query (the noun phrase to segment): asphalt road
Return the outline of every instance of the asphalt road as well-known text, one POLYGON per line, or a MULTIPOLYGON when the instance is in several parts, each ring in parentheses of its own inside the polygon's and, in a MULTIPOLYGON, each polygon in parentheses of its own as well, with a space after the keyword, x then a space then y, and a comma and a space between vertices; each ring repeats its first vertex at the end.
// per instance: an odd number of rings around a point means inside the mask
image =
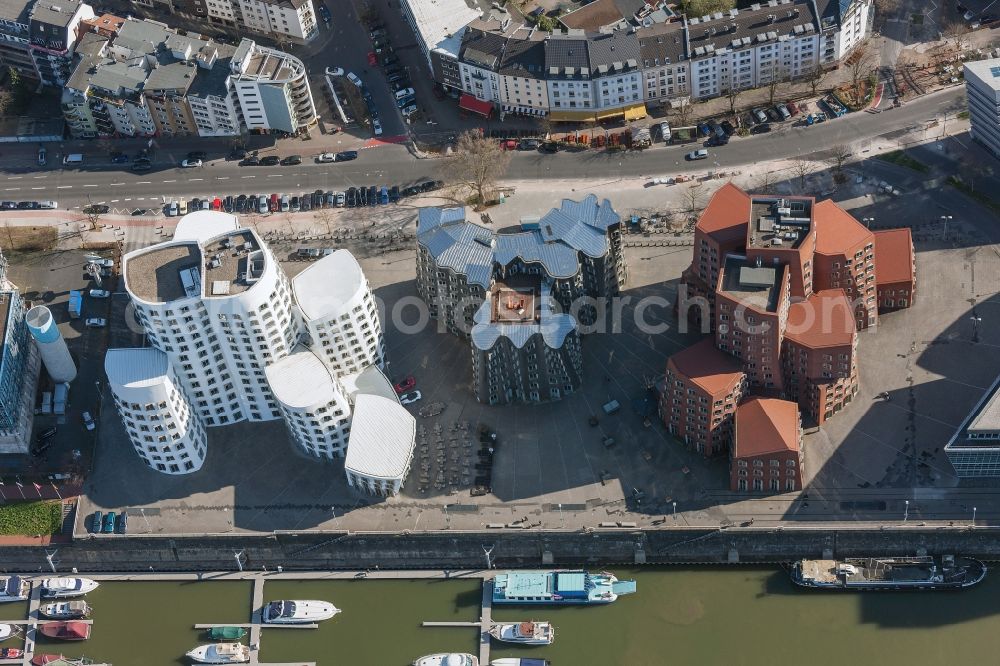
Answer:
MULTIPOLYGON (((172 199, 247 193, 289 193, 375 184, 402 185, 438 176, 438 160, 415 158, 404 145, 387 144, 363 150, 356 161, 339 164, 314 164, 310 155, 300 166, 241 167, 235 162, 213 161, 198 169, 181 169, 176 166, 186 153, 173 154, 167 145, 157 152, 154 171, 138 174, 123 170, 117 165, 94 165, 88 161, 82 169, 41 169, 26 166, 35 148, 26 145, 18 159, 16 149, 7 154, 0 168, 0 200, 57 200, 62 208, 80 207, 90 202, 154 202, 172 199)), ((965 92, 961 86, 915 99, 900 108, 878 114, 856 113, 809 128, 783 128, 770 134, 735 140, 723 149, 710 149, 710 159, 687 163, 683 156, 698 145, 657 147, 641 152, 613 153, 586 151, 576 153, 564 152, 555 155, 515 152, 508 172, 522 179, 622 178, 745 167, 764 160, 813 156, 821 160, 823 151, 837 144, 859 144, 863 153, 865 140, 917 128, 942 115, 952 115, 962 109, 965 92)))

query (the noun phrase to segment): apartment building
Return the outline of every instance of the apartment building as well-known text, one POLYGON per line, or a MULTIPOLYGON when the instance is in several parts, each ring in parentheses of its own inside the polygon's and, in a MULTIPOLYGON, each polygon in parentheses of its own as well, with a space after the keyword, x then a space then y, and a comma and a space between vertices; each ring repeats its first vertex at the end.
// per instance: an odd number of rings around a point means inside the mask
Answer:
POLYGON ((711 339, 707 338, 670 356, 667 361, 665 382, 659 405, 660 414, 669 432, 694 450, 706 456, 728 453, 732 435, 732 423, 736 408, 747 392, 746 376, 737 360, 715 347, 711 339))
POLYGON ((93 18, 94 12, 91 6, 79 0, 46 0, 35 2, 31 8, 29 18, 30 51, 40 82, 45 85, 58 86, 64 85, 68 79, 72 70, 73 50, 82 21, 93 18))
POLYGON ((875 250, 878 261, 876 268, 876 279, 878 313, 885 313, 907 308, 913 305, 916 295, 916 274, 915 257, 911 231, 909 227, 875 232, 875 250))
POLYGON ((971 137, 985 148, 995 157, 1000 158, 1000 58, 964 63, 964 76, 971 124, 970 131, 971 137))
POLYGON ((0 454, 27 454, 29 450, 36 394, 36 388, 40 367, 40 355, 31 337, 25 320, 26 308, 20 292, 5 277, 6 262, 0 254, 0 454))
POLYGON ((25 79, 38 80, 39 76, 32 56, 30 39, 29 16, 35 0, 11 0, 0 3, 0 62, 3 66, 14 68, 25 79))
POLYGON ((689 62, 686 57, 687 45, 683 25, 675 22, 657 24, 647 27, 637 28, 636 33, 639 42, 644 84, 644 98, 647 105, 656 106, 669 105, 674 100, 688 100, 691 96, 689 62))
POLYGON ((741 404, 736 410, 733 443, 730 465, 730 490, 738 492, 765 492, 770 493, 802 491, 802 429, 797 405, 793 402, 778 399, 753 397, 741 404))
POLYGON ((832 60, 840 60, 847 56, 855 48, 871 35, 875 11, 874 0, 816 0, 822 31, 829 41, 823 51, 830 50, 828 57, 832 60))
POLYGON ((874 234, 830 199, 816 204, 814 212, 817 234, 815 253, 814 280, 816 290, 842 289, 855 308, 856 328, 861 329, 878 324, 878 310, 876 288, 876 250, 874 234))
POLYGON ((431 317, 443 321, 450 332, 471 339, 476 396, 488 404, 522 401, 533 402, 559 399, 579 388, 582 361, 578 325, 589 326, 595 323, 599 312, 594 299, 606 299, 618 294, 627 277, 621 238, 621 219, 608 203, 590 195, 579 201, 566 200, 540 218, 523 218, 519 229, 500 234, 466 221, 464 208, 422 208, 418 214, 417 289, 428 305, 431 317), (551 309, 550 300, 559 304, 563 315, 551 309))
POLYGON ((131 4, 155 11, 159 10, 171 14, 176 13, 198 19, 203 19, 209 23, 232 28, 237 28, 268 36, 275 39, 304 43, 312 39, 319 33, 315 10, 312 0, 174 0, 130 0, 131 4))
POLYGON ((304 66, 299 59, 244 38, 237 47, 217 43, 205 37, 180 35, 155 21, 123 20, 110 37, 94 32, 85 34, 78 45, 76 66, 63 91, 62 108, 71 132, 76 139, 103 136, 236 136, 249 130, 295 132, 316 122, 317 116, 304 66))

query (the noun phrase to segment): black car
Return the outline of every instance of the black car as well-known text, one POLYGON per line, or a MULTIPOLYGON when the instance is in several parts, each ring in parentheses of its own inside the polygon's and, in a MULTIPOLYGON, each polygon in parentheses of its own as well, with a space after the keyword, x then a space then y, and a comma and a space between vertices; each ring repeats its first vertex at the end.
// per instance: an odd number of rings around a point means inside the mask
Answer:
POLYGON ((399 62, 399 58, 395 54, 391 53, 385 56, 382 60, 382 65, 384 66, 393 64, 399 62))
POLYGON ((379 201, 379 195, 377 186, 372 185, 368 187, 367 200, 368 206, 373 206, 378 205, 379 201))
POLYGON ((32 201, 22 201, 17 203, 17 210, 28 210, 37 209, 39 206, 38 202, 32 201))
MULTIPOLYGON (((106 205, 92 204, 84 207, 83 212, 86 214, 104 214, 110 212, 110 207, 106 205)), ((7 208, 6 204, 13 202, 3 202, 0 208, 7 208)))
POLYGON ((781 122, 783 119, 779 112, 773 107, 765 109, 766 114, 771 121, 781 122))
POLYGON ((259 166, 274 166, 279 164, 282 160, 277 156, 273 155, 269 155, 264 157, 259 160, 259 166))
POLYGON ((259 157, 255 153, 244 158, 240 164, 243 166, 255 166, 259 165, 260 161, 259 157))
POLYGON ((397 203, 400 198, 400 190, 398 186, 392 186, 389 190, 389 199, 391 203, 397 203))
POLYGON ((136 172, 143 172, 148 171, 152 169, 152 164, 147 160, 134 162, 132 166, 132 170, 136 172))
POLYGON ((710 147, 715 146, 720 146, 727 145, 730 139, 724 133, 721 135, 713 134, 703 145, 710 147))
POLYGON ((345 203, 346 207, 355 207, 357 198, 357 190, 353 187, 349 187, 345 193, 345 203))
POLYGON ((352 160, 357 159, 358 155, 358 151, 344 151, 336 153, 335 158, 336 162, 348 161, 352 160))
POLYGON ((424 192, 434 191, 440 189, 444 185, 443 181, 435 180, 427 181, 420 184, 421 191, 424 192))
POLYGON ((423 191, 418 185, 412 185, 414 186, 409 186, 403 189, 402 194, 404 196, 414 196, 419 194, 423 191))
POLYGON ((556 153, 559 149, 558 145, 554 142, 543 142, 538 148, 538 150, 544 153, 556 153))
POLYGON ((768 123, 762 123, 751 128, 750 133, 753 134, 761 134, 766 133, 771 131, 771 125, 768 123))
MULTIPOLYGON (((17 203, 12 201, 4 201, 0 203, 0 210, 12 210, 17 208, 17 203)), ((83 210, 86 213, 90 212, 86 209, 83 210)))
POLYGON ((298 165, 302 163, 301 156, 297 155, 293 155, 285 158, 281 160, 281 164, 286 166, 293 165, 298 165))
POLYGON ((311 210, 312 206, 312 195, 309 193, 305 193, 299 197, 300 205, 300 211, 307 211, 311 210))
POLYGON ((245 159, 247 157, 247 153, 244 149, 234 148, 229 154, 228 159, 232 161, 237 161, 245 159))
POLYGON ((207 153, 203 151, 193 151, 188 153, 187 158, 189 161, 200 160, 207 160, 207 153))
POLYGON ((368 205, 368 191, 366 187, 359 187, 357 194, 357 207, 363 207, 368 205))
POLYGON ((248 198, 247 195, 239 195, 235 200, 235 207, 236 211, 241 212, 246 211, 248 198))
POLYGON ((258 210, 258 199, 256 195, 248 195, 244 204, 246 212, 256 213, 258 210))
POLYGON ((117 164, 122 164, 126 163, 130 160, 127 155, 121 152, 115 151, 110 154, 110 159, 112 163, 117 164))
POLYGON ((312 202, 313 208, 321 208, 324 206, 325 198, 324 192, 321 190, 316 190, 312 196, 312 202))
POLYGON ((736 132, 736 128, 728 120, 720 122, 720 125, 727 136, 732 137, 736 132))
POLYGON ((534 150, 538 149, 541 144, 541 141, 536 139, 522 139, 518 144, 518 150, 534 150))

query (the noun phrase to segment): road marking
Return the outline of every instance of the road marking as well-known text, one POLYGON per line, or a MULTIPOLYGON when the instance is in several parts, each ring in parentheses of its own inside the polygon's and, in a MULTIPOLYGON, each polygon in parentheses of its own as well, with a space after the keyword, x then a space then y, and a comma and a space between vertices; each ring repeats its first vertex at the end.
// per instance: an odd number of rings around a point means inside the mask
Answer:
POLYGON ((118 186, 126 184, 123 182, 117 182, 119 183, 111 183, 110 186, 118 186))
POLYGON ((37 176, 33 176, 32 178, 35 179, 40 179, 45 178, 48 176, 46 175, 41 175, 37 176))
POLYGON ((201 178, 190 178, 192 179, 187 179, 191 182, 200 181, 205 180, 201 178))
POLYGON ((161 182, 168 183, 173 183, 177 181, 175 180, 165 180, 161 182))
POLYGON ((130 201, 133 199, 129 198, 125 198, 124 201, 130 201))
POLYGON ((121 200, 111 200, 111 203, 116 203, 120 201, 121 200))
POLYGON ((99 186, 96 184, 85 184, 81 187, 90 188, 94 188, 99 186))
POLYGON ((217 180, 227 180, 230 178, 228 177, 217 177, 217 180))
POLYGON ((141 200, 139 201, 145 200, 145 197, 140 197, 136 200, 141 200))
POLYGON ((17 191, 21 189, 17 187, 16 187, 12 188, 5 188, 5 191, 17 191))
POLYGON ((8 177, 8 180, 15 180, 23 178, 20 176, 15 176, 13 177, 8 177))
POLYGON ((241 179, 251 179, 256 177, 254 175, 250 175, 248 176, 241 176, 241 179))
POLYGON ((283 174, 270 174, 266 177, 283 177, 283 174))
POLYGON ((35 190, 42 190, 46 188, 42 187, 33 187, 30 189, 35 190))
POLYGON ((74 186, 70 185, 65 185, 61 186, 57 186, 57 189, 70 189, 74 186))
POLYGON ((151 182, 149 181, 140 181, 135 184, 151 184, 151 182))

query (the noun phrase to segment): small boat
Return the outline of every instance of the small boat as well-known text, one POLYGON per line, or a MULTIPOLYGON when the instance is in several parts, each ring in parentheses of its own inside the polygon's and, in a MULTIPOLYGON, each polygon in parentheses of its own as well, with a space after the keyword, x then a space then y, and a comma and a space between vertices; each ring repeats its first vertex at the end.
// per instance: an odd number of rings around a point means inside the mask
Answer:
POLYGON ((909 590, 960 589, 973 586, 981 582, 988 571, 984 562, 971 558, 946 555, 941 557, 928 556, 865 558, 846 558, 842 560, 800 560, 791 565, 790 574, 793 583, 803 587, 846 590, 909 590))
POLYGON ((23 657, 23 651, 20 649, 7 647, 5 648, 0 648, 0 659, 19 659, 23 657))
POLYGON ((44 598, 65 598, 79 596, 89 593, 99 586, 98 582, 85 578, 77 578, 64 577, 60 578, 49 578, 41 580, 41 596, 44 598))
POLYGON ((491 636, 499 641, 504 642, 532 645, 544 645, 551 644, 554 640, 554 629, 549 622, 539 622, 532 621, 516 623, 497 623, 492 625, 489 632, 491 636))
POLYGON ((413 662, 413 666, 479 666, 479 661, 477 657, 471 654, 465 653, 439 653, 422 657, 413 662))
POLYGON ((222 627, 214 627, 208 630, 207 635, 210 640, 221 641, 237 641, 246 636, 247 631, 244 627, 227 626, 222 627))
POLYGON ((549 666, 549 662, 547 660, 534 658, 506 657, 493 660, 490 662, 490 666, 549 666))
POLYGON ((636 592, 635 580, 620 581, 614 574, 607 572, 596 574, 580 570, 550 570, 546 571, 513 571, 497 574, 492 581, 492 601, 494 605, 507 604, 531 605, 538 604, 606 604, 616 601, 619 596, 636 592))
POLYGON ((68 658, 61 655, 52 655, 36 654, 31 660, 32 666, 112 666, 109 664, 98 664, 86 657, 76 658, 68 658))
POLYGON ((10 637, 14 634, 14 629, 13 625, 7 624, 0 624, 0 641, 5 640, 10 637))
POLYGON ((72 621, 58 621, 56 622, 48 622, 38 625, 38 631, 43 635, 53 639, 73 641, 81 641, 89 638, 91 631, 91 626, 88 622, 72 621))
POLYGON ((262 621, 266 624, 309 624, 328 619, 342 611, 329 602, 313 600, 282 600, 266 603, 262 613, 262 621))
POLYGON ((57 602, 42 605, 39 609, 39 614, 43 617, 53 619, 76 619, 88 617, 92 610, 86 601, 78 600, 71 601, 57 602))
POLYGON ((30 581, 19 576, 0 576, 0 602, 10 602, 27 600, 30 595, 30 581))
POLYGON ((248 663, 250 659, 250 647, 236 642, 228 642, 226 643, 216 643, 200 646, 186 653, 186 656, 196 663, 205 664, 233 664, 248 663))

